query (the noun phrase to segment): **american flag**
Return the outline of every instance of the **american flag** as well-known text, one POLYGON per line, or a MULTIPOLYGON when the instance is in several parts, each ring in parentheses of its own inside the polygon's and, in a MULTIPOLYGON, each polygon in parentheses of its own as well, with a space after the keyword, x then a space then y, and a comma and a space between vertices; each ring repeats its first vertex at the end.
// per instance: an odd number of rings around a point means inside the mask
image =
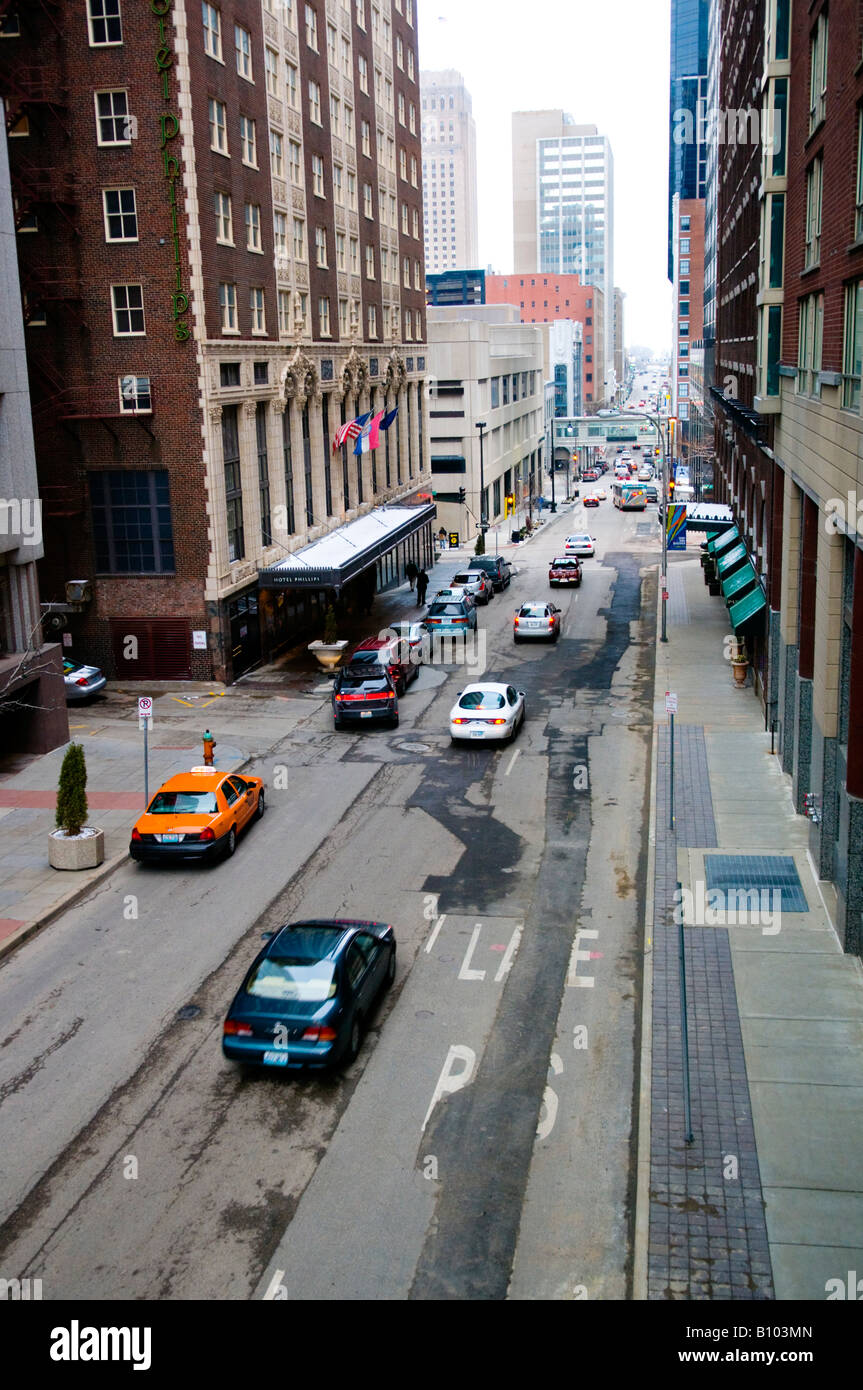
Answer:
POLYGON ((333 452, 335 452, 349 440, 359 438, 364 425, 371 416, 369 412, 341 426, 334 436, 333 445, 333 452))

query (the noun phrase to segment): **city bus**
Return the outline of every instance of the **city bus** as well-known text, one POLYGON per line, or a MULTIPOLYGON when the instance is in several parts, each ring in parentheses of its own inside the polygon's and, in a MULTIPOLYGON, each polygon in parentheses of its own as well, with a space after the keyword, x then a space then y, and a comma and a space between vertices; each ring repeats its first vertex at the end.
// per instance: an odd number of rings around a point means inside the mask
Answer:
POLYGON ((617 478, 612 484, 612 498, 615 507, 622 510, 645 510, 647 503, 647 494, 644 485, 636 482, 628 482, 617 478))

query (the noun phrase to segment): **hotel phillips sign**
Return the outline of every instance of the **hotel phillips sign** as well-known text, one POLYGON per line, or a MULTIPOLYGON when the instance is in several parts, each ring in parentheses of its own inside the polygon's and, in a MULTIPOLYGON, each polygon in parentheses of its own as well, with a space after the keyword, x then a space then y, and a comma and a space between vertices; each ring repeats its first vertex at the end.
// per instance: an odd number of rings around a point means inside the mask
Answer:
MULTIPOLYGON (((185 316, 189 309, 189 296, 183 285, 183 274, 180 247, 180 232, 178 212, 178 191, 181 187, 179 158, 171 152, 171 142, 178 138, 180 131, 179 117, 171 110, 166 110, 159 118, 159 141, 164 176, 167 184, 171 224, 170 243, 173 249, 174 269, 174 287, 171 298, 175 337, 177 341, 186 341, 190 336, 190 326, 185 316)), ((158 43, 155 55, 155 66, 160 80, 163 99, 168 104, 171 100, 169 74, 174 62, 174 56, 166 31, 166 16, 170 16, 174 0, 150 0, 150 9, 158 21, 158 43)))

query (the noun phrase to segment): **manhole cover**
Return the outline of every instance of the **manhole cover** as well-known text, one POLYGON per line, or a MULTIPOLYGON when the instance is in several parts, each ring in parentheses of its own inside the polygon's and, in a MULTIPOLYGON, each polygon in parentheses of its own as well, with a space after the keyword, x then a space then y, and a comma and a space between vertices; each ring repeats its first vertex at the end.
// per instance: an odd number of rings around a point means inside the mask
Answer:
POLYGON ((724 893, 766 892, 776 891, 781 893, 781 911, 787 913, 808 911, 808 904, 799 879, 794 860, 791 856, 739 855, 704 855, 706 889, 718 889, 724 893))
POLYGON ((431 751, 431 746, 421 742, 403 742, 397 746, 402 751, 415 752, 419 752, 423 753, 431 751))
POLYGON ((200 1015, 201 1011, 200 1007, 190 1004, 180 1008, 176 1015, 179 1020, 190 1020, 200 1015))

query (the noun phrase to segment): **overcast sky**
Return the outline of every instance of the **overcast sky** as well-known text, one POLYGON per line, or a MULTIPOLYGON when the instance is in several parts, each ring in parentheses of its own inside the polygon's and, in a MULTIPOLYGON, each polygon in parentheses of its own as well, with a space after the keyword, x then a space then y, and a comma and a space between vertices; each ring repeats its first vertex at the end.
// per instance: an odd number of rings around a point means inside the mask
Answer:
POLYGON ((420 66, 424 69, 454 68, 462 74, 472 98, 477 137, 480 265, 504 273, 513 269, 512 226, 511 113, 516 110, 561 108, 577 122, 593 124, 610 139, 614 162, 615 280, 625 293, 625 342, 667 350, 671 339, 671 289, 667 279, 667 196, 670 0, 514 0, 418 0, 420 66))

